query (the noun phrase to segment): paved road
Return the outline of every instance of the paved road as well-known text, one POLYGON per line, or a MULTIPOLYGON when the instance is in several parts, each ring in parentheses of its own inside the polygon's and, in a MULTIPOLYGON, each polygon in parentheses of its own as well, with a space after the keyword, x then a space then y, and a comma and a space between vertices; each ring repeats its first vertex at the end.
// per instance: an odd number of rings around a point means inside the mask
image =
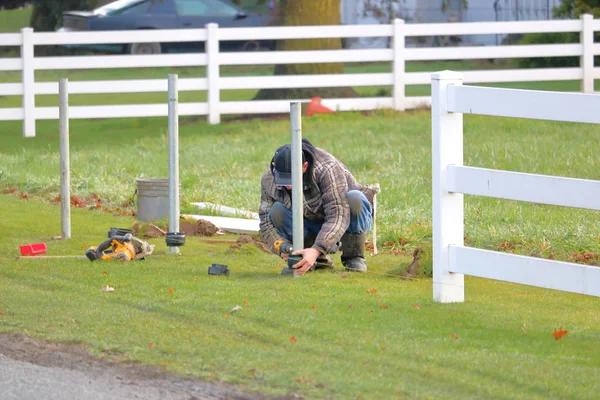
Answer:
MULTIPOLYGON (((0 335, 0 400, 68 400, 72 399, 97 400, 127 400, 131 399, 158 400, 203 400, 226 399, 263 400, 267 398, 259 393, 245 393, 234 386, 197 380, 187 380, 179 378, 153 367, 119 363, 90 356, 81 345, 62 345, 30 338, 19 335, 0 335)), ((286 399, 296 398, 285 396, 286 399)))

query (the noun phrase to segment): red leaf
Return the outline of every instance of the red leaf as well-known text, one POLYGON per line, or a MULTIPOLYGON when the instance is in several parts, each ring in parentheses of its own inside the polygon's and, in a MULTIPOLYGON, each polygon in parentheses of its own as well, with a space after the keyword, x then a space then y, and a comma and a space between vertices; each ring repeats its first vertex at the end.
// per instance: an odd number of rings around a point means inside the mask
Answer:
POLYGON ((523 326, 519 329, 524 333, 525 333, 525 327, 523 326))
POLYGON ((228 318, 229 314, 228 316, 228 313, 224 313, 224 318, 228 318))
POLYGON ((413 304, 412 307, 416 309, 421 309, 421 305, 419 304, 413 304))
POLYGON ((243 300, 243 304, 247 304, 247 300, 243 300))
POLYGON ((292 337, 291 336, 289 340, 291 340, 289 341, 293 343, 297 341, 297 339, 293 336, 292 337))
POLYGON ((314 305, 310 308, 315 309, 318 307, 315 305, 314 305))
POLYGON ((194 282, 198 282, 198 277, 194 277, 194 282))
POLYGON ((388 309, 389 308, 386 304, 382 304, 379 306, 383 309, 388 309))
POLYGON ((377 289, 373 288, 372 289, 368 289, 366 290, 368 294, 369 293, 376 293, 378 292, 377 289))
POLYGON ((554 330, 553 337, 554 335, 555 340, 560 340, 562 337, 563 336, 567 334, 568 332, 567 330, 563 330, 561 326, 559 330, 559 331, 554 330))
POLYGON ((170 286, 169 291, 170 293, 174 293, 174 289, 171 287, 170 286))
POLYGON ((5 312, 0 312, 0 316, 2 316, 6 314, 5 312))
POLYGON ((458 337, 460 336, 454 333, 450 336, 453 338, 456 339, 460 338, 458 337))
POLYGON ((147 347, 149 348, 147 349, 152 349, 153 348, 153 344, 152 343, 148 343, 147 347))
POLYGON ((349 308, 354 308, 354 306, 355 305, 351 304, 350 303, 349 308))
POLYGON ((108 276, 108 272, 105 271, 104 270, 103 275, 108 276))

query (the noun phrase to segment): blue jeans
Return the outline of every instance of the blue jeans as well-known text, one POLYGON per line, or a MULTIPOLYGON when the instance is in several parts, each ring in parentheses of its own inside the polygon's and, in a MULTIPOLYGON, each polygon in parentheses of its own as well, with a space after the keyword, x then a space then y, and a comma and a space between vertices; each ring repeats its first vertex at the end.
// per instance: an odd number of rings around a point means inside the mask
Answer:
MULTIPOLYGON (((364 194, 358 190, 352 190, 347 193, 346 197, 350 206, 350 223, 346 232, 356 234, 369 233, 372 223, 372 209, 371 205, 364 194)), ((292 211, 277 201, 271 208, 268 215, 271 222, 277 229, 280 234, 289 241, 293 240, 292 211)), ((310 220, 304 217, 304 236, 317 236, 325 220, 310 220)))

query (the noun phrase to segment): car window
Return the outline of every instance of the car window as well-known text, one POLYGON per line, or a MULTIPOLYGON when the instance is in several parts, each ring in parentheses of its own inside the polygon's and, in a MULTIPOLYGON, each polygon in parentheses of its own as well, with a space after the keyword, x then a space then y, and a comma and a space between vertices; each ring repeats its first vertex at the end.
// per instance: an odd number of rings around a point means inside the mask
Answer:
POLYGON ((238 14, 238 10, 234 7, 228 4, 218 0, 175 0, 177 11, 181 16, 191 16, 234 17, 238 14))
POLYGON ((127 15, 132 15, 149 13, 156 14, 162 14, 169 13, 166 0, 120 0, 109 4, 96 10, 95 13, 108 16, 127 15))

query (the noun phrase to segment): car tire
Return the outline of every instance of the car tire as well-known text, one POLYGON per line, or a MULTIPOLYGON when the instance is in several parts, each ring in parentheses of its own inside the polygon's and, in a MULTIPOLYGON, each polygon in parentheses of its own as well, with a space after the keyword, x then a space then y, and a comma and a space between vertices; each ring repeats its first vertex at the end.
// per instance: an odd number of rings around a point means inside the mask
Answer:
POLYGON ((135 43, 128 45, 127 53, 134 55, 144 55, 161 54, 162 48, 160 43, 135 43))

